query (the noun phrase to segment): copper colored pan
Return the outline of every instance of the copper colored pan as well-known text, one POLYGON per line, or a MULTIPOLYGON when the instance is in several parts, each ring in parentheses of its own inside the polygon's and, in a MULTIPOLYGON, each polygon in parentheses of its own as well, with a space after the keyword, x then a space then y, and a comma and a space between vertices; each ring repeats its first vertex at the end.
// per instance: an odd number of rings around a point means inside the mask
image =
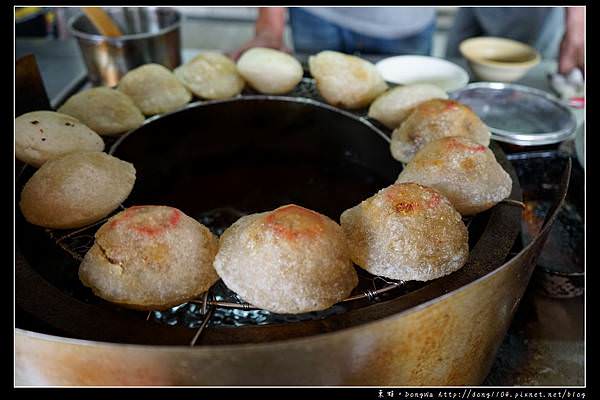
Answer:
MULTIPOLYGON (((301 321, 233 326, 208 324, 192 348, 188 345, 197 331, 181 325, 171 326, 147 319, 145 314, 119 309, 92 296, 76 279, 77 261, 56 244, 46 231, 25 223, 17 208, 17 244, 16 283, 17 318, 16 341, 16 384, 35 385, 444 385, 479 384, 485 378, 530 277, 535 259, 567 189, 568 170, 542 232, 514 258, 505 261, 520 229, 521 209, 505 202, 474 218, 469 225, 471 250, 467 266, 451 275, 422 285, 408 286, 374 302, 363 301, 334 314, 310 316, 301 321)), ((234 100, 193 104, 180 111, 152 120, 111 146, 111 153, 135 164, 138 172, 136 187, 124 205, 157 203, 176 206, 192 217, 202 219, 204 211, 226 206, 244 212, 262 211, 292 201, 337 219, 342 211, 394 181, 401 168, 389 155, 389 138, 367 120, 311 100, 262 96, 248 96, 234 100)), ((499 147, 491 146, 498 159, 513 178, 512 200, 522 199, 517 176, 499 147)), ((17 197, 22 183, 31 171, 25 171, 17 183, 17 197)))

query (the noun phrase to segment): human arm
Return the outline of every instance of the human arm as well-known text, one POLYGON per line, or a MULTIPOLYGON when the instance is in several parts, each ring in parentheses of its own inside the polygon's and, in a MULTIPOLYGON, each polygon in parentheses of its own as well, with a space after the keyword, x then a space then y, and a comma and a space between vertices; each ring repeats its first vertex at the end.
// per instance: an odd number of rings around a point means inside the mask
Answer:
POLYGON ((580 68, 583 73, 584 65, 584 55, 585 45, 584 41, 585 35, 585 9, 582 7, 567 7, 565 21, 565 33, 561 42, 559 54, 559 72, 566 75, 575 68, 580 68))
POLYGON ((255 36, 238 49, 231 53, 231 57, 236 61, 245 50, 254 47, 266 47, 289 52, 290 50, 284 46, 284 39, 286 9, 283 7, 260 7, 255 27, 255 36))

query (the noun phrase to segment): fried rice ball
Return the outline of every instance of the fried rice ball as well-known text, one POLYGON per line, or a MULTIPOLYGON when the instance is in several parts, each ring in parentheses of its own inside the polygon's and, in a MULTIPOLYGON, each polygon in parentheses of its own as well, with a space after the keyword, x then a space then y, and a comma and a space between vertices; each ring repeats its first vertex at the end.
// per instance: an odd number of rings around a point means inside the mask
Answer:
POLYGON ((489 146, 491 135, 487 127, 469 107, 453 100, 441 99, 433 99, 421 103, 415 107, 408 117, 392 134, 390 147, 392 155, 395 159, 407 164, 421 147, 433 140, 444 137, 457 136, 469 137, 480 145, 489 146))
POLYGON ((80 120, 99 134, 105 136, 112 136, 121 134, 137 128, 143 124, 145 119, 143 114, 135 105, 132 99, 122 92, 117 90, 106 87, 98 87, 82 91, 70 97, 58 111, 65 114, 70 115, 80 120))
POLYGON ((300 313, 325 309, 348 297, 358 282, 357 274, 351 262, 343 233, 339 225, 327 217, 311 210, 295 205, 286 205, 273 211, 254 214, 242 217, 223 233, 220 239, 220 246, 214 265, 217 272, 226 285, 242 298, 255 306, 277 313, 300 313))
POLYGON ((267 48, 255 47, 244 52, 237 62, 237 67, 239 72, 250 86, 261 93, 268 94, 284 94, 292 91, 301 80, 303 76, 303 69, 299 61, 290 55, 281 51, 267 48))
POLYGON ((108 301, 130 308, 142 310, 164 310, 195 298, 210 288, 219 279, 212 265, 218 246, 218 239, 208 228, 186 215, 178 209, 164 206, 135 206, 127 209, 110 218, 96 233, 94 244, 85 256, 79 268, 79 277, 83 284, 91 288, 96 295, 108 301))
POLYGON ((244 80, 238 72, 235 63, 226 56, 220 53, 212 51, 205 51, 200 53, 191 60, 174 70, 175 76, 195 95, 200 98, 213 100, 230 98, 236 96, 241 93, 245 85, 244 80))
POLYGON ((436 140, 426 144, 406 166, 400 174, 397 182, 414 182, 436 189, 449 199, 455 208, 463 215, 473 215, 488 209, 509 196, 512 188, 512 181, 509 175, 497 161, 492 151, 488 148, 465 137, 449 137, 436 140))
POLYGON ((105 217, 118 207, 129 195, 134 185, 136 171, 132 164, 102 152, 80 152, 69 154, 47 162, 26 182, 22 191, 19 205, 25 219, 32 224, 48 228, 63 229, 78 228, 98 221, 105 217))
POLYGON ((163 66, 158 64, 147 64, 129 71, 126 75, 122 77, 118 85, 118 90, 129 96, 144 115, 148 116, 170 112, 178 109, 186 105, 191 100, 192 95, 170 70, 163 66))
POLYGON ((469 253, 467 229, 458 213, 444 196, 436 190, 413 183, 397 183, 383 189, 373 196, 341 214, 341 225, 346 235, 352 259, 355 263, 372 274, 398 280, 411 281, 409 280, 427 281, 449 274, 459 269, 465 264, 469 253))
POLYGON ((378 96, 385 91, 388 87, 381 75, 373 64, 361 58, 333 51, 324 51, 309 57, 309 66, 311 75, 315 78, 317 88, 321 96, 331 105, 348 109, 359 109, 367 106, 378 96))
POLYGON ((423 102, 434 98, 447 99, 448 97, 447 93, 437 86, 429 84, 409 84, 411 85, 398 86, 387 91, 375 99, 371 105, 368 112, 368 116, 380 122, 390 129, 396 129, 406 119, 414 107, 423 102))
POLYGON ((95 132, 77 119, 61 113, 50 111, 36 111, 21 115, 15 119, 15 155, 17 159, 35 167, 39 167, 47 161, 69 153, 81 151, 103 151, 105 146, 103 139, 95 132))

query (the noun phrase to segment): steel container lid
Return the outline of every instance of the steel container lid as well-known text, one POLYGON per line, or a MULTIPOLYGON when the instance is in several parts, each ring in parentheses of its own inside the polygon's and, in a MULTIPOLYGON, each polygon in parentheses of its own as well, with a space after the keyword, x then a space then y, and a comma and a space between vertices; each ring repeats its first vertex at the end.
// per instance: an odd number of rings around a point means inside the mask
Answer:
POLYGON ((491 82, 480 82, 470 84, 463 88, 450 93, 450 97, 472 108, 475 112, 489 128, 494 140, 524 146, 537 146, 558 143, 570 138, 574 133, 577 125, 575 116, 571 110, 556 97, 544 91, 521 85, 491 82))

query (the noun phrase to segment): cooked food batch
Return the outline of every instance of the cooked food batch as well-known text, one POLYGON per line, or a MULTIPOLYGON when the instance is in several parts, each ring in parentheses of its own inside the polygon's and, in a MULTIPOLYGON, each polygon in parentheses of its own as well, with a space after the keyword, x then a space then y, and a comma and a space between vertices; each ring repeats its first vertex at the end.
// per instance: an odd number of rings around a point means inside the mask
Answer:
POLYGON ((325 309, 348 297, 359 281, 350 259, 345 238, 339 225, 329 218, 314 211, 295 205, 287 205, 269 212, 253 214, 242 217, 224 232, 220 240, 220 246, 214 265, 219 275, 227 286, 253 305, 275 312, 288 313, 299 313, 325 309))
POLYGON ((390 148, 394 158, 404 163, 408 163, 425 144, 444 137, 459 136, 467 137, 484 146, 489 146, 491 134, 486 126, 470 108, 454 100, 438 99, 431 99, 418 104, 402 124, 393 131, 390 148))
MULTIPOLYGON (((340 224, 317 212, 292 204, 242 217, 218 238, 204 226, 174 207, 141 205, 125 209, 107 220, 96 233, 95 242, 80 265, 79 278, 100 298, 127 307, 146 310, 166 309, 198 297, 221 278, 228 287, 252 305, 277 313, 300 313, 325 309, 347 298, 359 282, 353 263, 370 273, 392 279, 425 281, 439 278, 463 267, 468 257, 468 231, 460 215, 472 215, 487 210, 510 195, 512 181, 488 148, 491 133, 470 108, 450 99, 443 90, 428 84, 409 85, 389 89, 373 64, 358 57, 326 50, 309 58, 309 68, 321 96, 328 104, 348 109, 368 109, 368 116, 392 130, 390 150, 393 157, 406 164, 397 181, 341 214, 340 224)), ((291 55, 272 49, 256 48, 246 51, 236 64, 220 53, 203 52, 173 71, 154 63, 138 67, 124 76, 116 89, 94 88, 73 95, 57 112, 39 111, 22 115, 15 120, 15 152, 18 159, 39 169, 24 186, 19 204, 25 219, 32 224, 55 229, 79 228, 99 221, 113 213, 132 191, 136 175, 135 166, 105 153, 101 136, 116 136, 133 130, 144 124, 144 117, 175 111, 196 97, 209 100, 237 97, 246 85, 263 94, 285 94, 293 90, 303 78, 302 65, 291 55)))
POLYGON ((150 116, 170 112, 176 110, 185 105, 191 100, 192 96, 188 90, 176 77, 173 72, 161 65, 155 64, 147 64, 130 71, 121 79, 118 85, 118 90, 129 96, 144 115, 150 116))
POLYGON ((332 51, 323 51, 309 58, 309 66, 311 75, 315 78, 317 88, 322 97, 331 105, 349 109, 358 109, 368 106, 376 97, 385 92, 388 86, 372 63, 358 57, 332 51))
POLYGON ((18 116, 15 120, 15 156, 20 160, 35 167, 40 167, 47 161, 72 152, 81 151, 103 151, 105 146, 104 142, 98 134, 75 118, 64 114, 51 111, 35 111, 18 116))
POLYGON ((213 262, 218 246, 218 239, 208 228, 175 208, 163 206, 133 206, 110 218, 96 233, 94 245, 87 253, 79 268, 79 277, 84 284, 92 289, 95 294, 109 301, 131 308, 146 310, 164 309, 184 303, 197 297, 211 287, 219 279, 213 267, 213 262))
POLYGON ((460 269, 465 264, 468 254, 468 233, 460 215, 453 207, 449 200, 437 190, 411 182, 393 184, 352 208, 343 212, 341 216, 341 225, 346 235, 352 258, 356 264, 373 274, 399 280, 410 280, 425 281, 435 279, 460 269))
POLYGON ((82 91, 70 97, 58 110, 61 113, 69 115, 77 119, 100 135, 105 136, 116 136, 137 128, 143 124, 145 119, 144 116, 134 103, 131 98, 120 91, 105 87, 98 87, 82 91))
POLYGON ((512 188, 512 181, 507 172, 503 170, 490 149, 466 137, 460 137, 456 136, 439 139, 426 144, 404 168, 398 178, 397 182, 415 182, 436 189, 449 199, 455 208, 464 216, 472 215, 485 211, 509 196, 512 188))
POLYGON ((263 94, 284 94, 292 91, 301 80, 303 75, 303 70, 301 65, 295 58, 288 54, 276 50, 265 48, 253 48, 243 53, 237 63, 237 69, 242 76, 251 87, 263 94))
POLYGON ((216 52, 206 51, 199 54, 186 63, 178 67, 174 71, 175 75, 188 90, 198 97, 212 100, 228 98, 236 96, 241 93, 246 83, 238 71, 234 62, 223 54, 216 52))
POLYGON ((78 228, 94 223, 110 214, 128 197, 134 185, 136 171, 132 164, 102 152, 75 152, 51 160, 42 165, 25 184, 21 194, 20 208, 26 220, 33 224, 48 228, 63 229, 78 228))
POLYGON ((441 99, 448 99, 447 93, 438 87, 430 84, 412 84, 414 85, 398 86, 387 91, 373 101, 368 110, 368 116, 380 122, 390 129, 394 129, 400 126, 403 121, 407 118, 415 106, 425 101, 438 98, 441 99))

